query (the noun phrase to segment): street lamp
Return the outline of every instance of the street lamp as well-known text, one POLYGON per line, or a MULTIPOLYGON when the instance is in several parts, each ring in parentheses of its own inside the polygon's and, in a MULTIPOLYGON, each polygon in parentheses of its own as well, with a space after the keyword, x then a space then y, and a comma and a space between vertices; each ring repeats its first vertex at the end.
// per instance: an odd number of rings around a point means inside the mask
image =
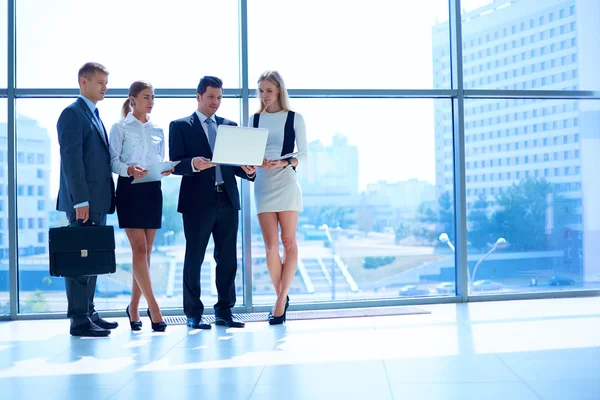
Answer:
POLYGON ((498 248, 502 248, 506 246, 508 244, 507 243, 506 239, 502 238, 498 238, 496 242, 492 248, 476 263, 472 276, 472 279, 470 283, 472 284, 475 280, 476 273, 479 266, 488 256, 498 248))
POLYGON ((455 247, 454 246, 450 241, 449 236, 445 232, 441 234, 440 235, 438 239, 443 243, 445 243, 453 250, 451 251, 455 251, 455 247))

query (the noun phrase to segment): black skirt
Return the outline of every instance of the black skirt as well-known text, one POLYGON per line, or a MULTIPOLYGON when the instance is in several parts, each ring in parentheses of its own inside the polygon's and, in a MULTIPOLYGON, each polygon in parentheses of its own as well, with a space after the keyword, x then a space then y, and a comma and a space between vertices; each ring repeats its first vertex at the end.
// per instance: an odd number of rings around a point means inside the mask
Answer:
POLYGON ((161 229, 163 199, 160 181, 136 184, 132 184, 133 177, 126 178, 119 175, 117 186, 116 195, 116 209, 120 229, 130 228, 139 229, 161 229))

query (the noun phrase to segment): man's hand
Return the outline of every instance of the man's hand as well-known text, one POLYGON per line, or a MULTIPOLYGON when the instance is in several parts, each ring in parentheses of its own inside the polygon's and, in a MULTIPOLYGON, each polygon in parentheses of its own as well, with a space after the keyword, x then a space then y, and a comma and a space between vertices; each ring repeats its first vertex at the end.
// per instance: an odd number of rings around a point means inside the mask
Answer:
POLYGON ((135 179, 139 179, 147 175, 148 171, 141 167, 142 166, 136 165, 138 166, 129 166, 127 169, 127 173, 135 179))
POLYGON ((76 220, 82 220, 84 224, 88 221, 89 217, 89 205, 85 206, 84 206, 76 208, 76 220))
POLYGON ((193 165, 195 170, 202 171, 216 166, 216 164, 210 162, 210 160, 204 157, 197 157, 193 158, 193 165))
POLYGON ((243 170, 248 176, 249 177, 253 176, 256 172, 257 168, 256 166, 241 166, 241 167, 243 170))
POLYGON ((162 172, 163 177, 164 176, 168 176, 172 174, 173 172, 174 174, 174 167, 173 169, 166 171, 162 172))

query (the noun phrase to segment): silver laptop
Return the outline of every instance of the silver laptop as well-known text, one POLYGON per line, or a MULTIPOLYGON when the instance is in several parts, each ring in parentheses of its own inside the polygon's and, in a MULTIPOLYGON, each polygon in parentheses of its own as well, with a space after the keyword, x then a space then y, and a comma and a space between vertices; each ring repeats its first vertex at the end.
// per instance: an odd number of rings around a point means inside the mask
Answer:
POLYGON ((216 164, 232 165, 237 166, 245 165, 252 166, 258 166, 262 165, 265 152, 268 134, 268 129, 262 128, 241 127, 225 125, 219 125, 217 130, 216 141, 213 153, 212 162, 216 164))

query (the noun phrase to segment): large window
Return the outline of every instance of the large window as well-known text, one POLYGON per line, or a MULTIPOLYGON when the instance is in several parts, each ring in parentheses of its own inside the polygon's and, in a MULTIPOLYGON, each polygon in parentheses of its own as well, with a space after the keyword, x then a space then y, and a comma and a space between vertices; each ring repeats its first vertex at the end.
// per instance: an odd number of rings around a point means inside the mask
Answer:
POLYGON ((18 0, 17 5, 18 86, 32 88, 77 87, 77 69, 87 61, 99 61, 110 70, 109 83, 111 87, 128 87, 135 80, 143 79, 151 81, 156 87, 196 87, 199 78, 203 75, 215 75, 222 78, 226 87, 239 87, 238 0, 211 1, 207 0, 180 1, 173 3, 160 0, 132 1, 106 0, 101 5, 84 1, 62 0, 43 2, 35 0, 18 0), (60 54, 60 62, 48 62, 56 59, 60 54))
MULTIPOLYGON (((293 99, 293 108, 303 115, 307 126, 308 161, 297 168, 297 176, 302 189, 304 209, 300 214, 297 233, 300 259, 296 276, 289 294, 299 302, 331 301, 425 296, 454 293, 454 256, 449 247, 438 240, 439 235, 446 232, 453 237, 454 206, 452 195, 452 133, 450 129, 434 129, 434 114, 447 121, 450 117, 442 115, 442 104, 450 105, 448 100, 386 99, 293 99), (443 185, 435 187, 437 174, 442 174, 443 185), (449 149, 438 147, 444 142, 449 143, 449 149)), ((253 257, 253 301, 259 304, 272 303, 275 293, 267 270, 263 240, 253 203, 252 253, 253 257)))
MULTIPOLYGON (((67 225, 65 213, 56 211, 56 197, 58 192, 60 156, 56 128, 56 122, 61 112, 73 99, 50 100, 36 99, 24 99, 17 102, 18 117, 17 122, 17 151, 34 157, 24 157, 24 162, 18 164, 18 185, 28 187, 34 185, 38 188, 31 193, 26 190, 18 193, 18 217, 23 223, 19 230, 19 293, 21 313, 32 313, 66 311, 66 299, 64 291, 64 279, 50 277, 48 271, 48 255, 47 232, 49 227, 67 225)), ((158 231, 152 256, 151 279, 161 307, 182 307, 182 279, 185 244, 181 216, 177 211, 180 177, 172 176, 162 180, 163 199, 163 228, 158 231)), ((108 224, 114 225, 117 248, 117 272, 112 275, 99 277, 96 294, 96 305, 98 309, 110 309, 123 310, 128 305, 132 282, 130 246, 124 231, 118 228, 117 216, 113 214, 108 216, 108 224)), ((197 107, 196 99, 157 99, 151 118, 165 130, 165 139, 168 144, 168 127, 171 120, 191 115, 197 107)), ((209 308, 215 302, 213 246, 211 241, 207 249, 207 255, 201 272, 202 298, 209 308)), ((107 99, 97 104, 107 131, 118 118, 123 99, 107 99)), ((235 99, 224 99, 219 114, 234 120, 239 120, 239 101, 235 99)), ((242 293, 241 242, 239 238, 238 247, 239 268, 236 284, 239 305, 243 303, 242 293)), ((168 145, 165 156, 168 160, 168 145)))
POLYGON ((550 5, 541 2, 519 1, 464 0, 460 2, 464 8, 462 29, 463 35, 463 67, 465 88, 519 90, 599 90, 600 86, 597 71, 600 66, 597 55, 600 48, 596 39, 600 34, 598 22, 599 11, 596 0, 573 0, 555 1, 550 5))
POLYGON ((8 170, 7 151, 7 104, 6 99, 0 98, 0 316, 9 314, 10 310, 9 291, 10 287, 9 270, 8 237, 8 187, 7 183, 8 179, 7 168, 8 170))
MULTIPOLYGON (((487 0, 371 1, 368 5, 340 0, 295 2, 270 0, 104 1, 101 6, 74 0, 15 0, 16 32, 0 29, 0 96, 8 96, 7 77, 13 71, 18 86, 0 105, 0 315, 9 313, 9 228, 16 228, 20 313, 65 312, 64 280, 48 276, 48 228, 66 224, 65 214, 55 211, 59 180, 59 152, 56 127, 58 117, 77 92, 77 70, 86 61, 99 61, 110 70, 108 96, 142 78, 161 91, 151 118, 165 129, 167 143, 169 121, 192 114, 197 106, 194 89, 202 75, 219 75, 235 97, 250 90, 250 99, 226 98, 219 114, 246 125, 240 118, 259 108, 254 94, 260 73, 275 68, 284 76, 293 107, 307 120, 308 161, 296 170, 304 201, 297 232, 300 261, 291 292, 294 304, 398 299, 457 295, 456 281, 468 281, 469 295, 596 289, 600 286, 600 270, 594 266, 600 223, 595 175, 598 170, 600 103, 583 90, 600 90, 598 0, 554 0, 549 4, 527 0, 487 0), (17 110, 15 161, 18 179, 13 189, 8 186, 7 106, 14 104, 17 110), (451 31, 460 26, 449 22, 453 2, 461 9, 461 43, 452 43, 451 31), (14 190, 17 196, 16 227, 8 226, 8 192, 14 190), (8 70, 8 37, 16 39, 15 71, 8 70), (452 87, 453 64, 462 69, 463 87, 452 87), (465 214, 456 213, 464 204, 455 203, 455 187, 464 187, 465 214), (455 266, 455 249, 467 251, 466 265, 455 266), (457 126, 464 120, 464 141, 457 150, 457 126), (468 234, 454 232, 457 218, 468 234), (461 48, 462 59, 451 58, 461 48), (534 89, 539 99, 527 99, 534 89), (241 86, 247 75, 250 87, 241 86)), ((163 180, 164 220, 152 253, 152 281, 162 307, 181 308, 184 244, 181 217, 176 211, 180 179, 174 175, 163 180)), ((238 232, 237 305, 272 305, 274 297, 254 201, 254 184, 249 183, 250 239, 238 232), (244 276, 252 280, 252 299, 244 298, 244 276), (251 247, 242 252, 244 241, 251 247)), ((131 250, 123 230, 116 229, 118 271, 98 279, 97 304, 99 309, 124 310, 131 290, 131 250)), ((201 275, 202 297, 208 307, 216 301, 214 245, 210 242, 201 275)), ((107 130, 118 119, 123 98, 108 98, 98 105, 107 130)), ((8 0, 0 0, 0 21, 7 21, 8 0)), ((117 227, 116 214, 107 219, 117 227)))
POLYGON ((487 293, 556 290, 599 287, 600 269, 596 261, 599 255, 594 239, 597 235, 598 218, 596 209, 600 200, 597 188, 595 174, 598 170, 598 121, 600 117, 600 102, 591 101, 544 100, 473 100, 465 102, 467 130, 466 167, 470 288, 472 294, 487 293))
POLYGON ((268 69, 277 69, 285 76, 287 87, 299 89, 406 89, 450 88, 449 73, 450 69, 448 35, 448 27, 437 30, 432 29, 437 21, 448 19, 448 2, 444 0, 431 0, 426 2, 374 0, 368 4, 341 0, 291 2, 274 0, 248 1, 249 53, 249 75, 251 84, 255 83, 261 73, 268 69), (432 57, 440 63, 439 74, 432 80, 432 57), (446 42, 438 47, 435 39, 438 35, 446 38, 446 42))

